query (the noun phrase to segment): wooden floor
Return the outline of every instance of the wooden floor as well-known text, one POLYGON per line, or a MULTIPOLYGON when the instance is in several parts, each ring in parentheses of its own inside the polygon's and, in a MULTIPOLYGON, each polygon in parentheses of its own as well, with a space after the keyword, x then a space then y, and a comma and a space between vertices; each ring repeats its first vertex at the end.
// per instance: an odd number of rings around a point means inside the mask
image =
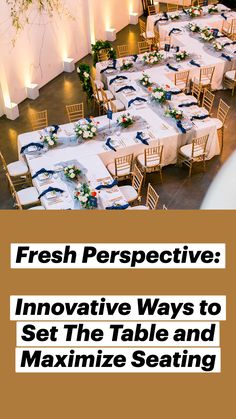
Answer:
MULTIPOLYGON (((236 95, 232 97, 230 91, 221 91, 216 93, 215 109, 218 105, 219 99, 222 98, 231 106, 231 112, 225 133, 225 145, 221 156, 214 157, 211 161, 207 162, 207 172, 203 173, 200 166, 195 168, 191 179, 188 179, 187 173, 187 169, 174 166, 169 166, 164 168, 163 173, 164 181, 162 186, 158 175, 150 175, 150 180, 160 196, 160 209, 164 203, 168 209, 199 209, 202 201, 208 188, 214 177, 226 160, 236 148, 236 95)), ((8 162, 14 161, 18 158, 17 151, 17 136, 21 133, 31 131, 31 126, 29 120, 29 112, 31 109, 36 110, 41 110, 48 109, 49 117, 49 124, 62 124, 68 122, 65 110, 66 105, 85 101, 85 97, 81 89, 79 80, 76 72, 69 74, 63 73, 40 90, 40 96, 36 101, 26 100, 19 105, 20 117, 15 121, 9 121, 4 117, 0 118, 0 149, 8 162)), ((137 53, 137 42, 139 39, 139 30, 137 26, 130 25, 117 34, 117 40, 114 45, 129 43, 133 53, 137 53)), ((2 168, 0 168, 0 209, 13 209, 13 203, 7 186, 2 168)), ((85 109, 87 117, 92 114, 90 105, 86 105, 85 109)), ((92 64, 91 56, 87 56, 83 61, 92 64)), ((146 191, 144 189, 143 196, 145 197, 146 191)))

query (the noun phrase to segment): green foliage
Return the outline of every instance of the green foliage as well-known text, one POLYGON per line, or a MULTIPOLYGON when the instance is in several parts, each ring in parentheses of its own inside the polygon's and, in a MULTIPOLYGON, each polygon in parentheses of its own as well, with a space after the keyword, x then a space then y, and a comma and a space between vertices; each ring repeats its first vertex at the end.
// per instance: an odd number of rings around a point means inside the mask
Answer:
POLYGON ((113 48, 110 42, 108 41, 102 41, 100 40, 93 44, 92 45, 93 59, 93 63, 95 67, 98 61, 98 52, 103 49, 105 49, 108 51, 110 59, 116 59, 117 57, 116 51, 113 48))
POLYGON ((78 73, 81 83, 82 87, 84 92, 86 92, 88 99, 91 100, 93 95, 93 91, 90 78, 91 70, 89 65, 85 63, 81 63, 79 66, 78 73))

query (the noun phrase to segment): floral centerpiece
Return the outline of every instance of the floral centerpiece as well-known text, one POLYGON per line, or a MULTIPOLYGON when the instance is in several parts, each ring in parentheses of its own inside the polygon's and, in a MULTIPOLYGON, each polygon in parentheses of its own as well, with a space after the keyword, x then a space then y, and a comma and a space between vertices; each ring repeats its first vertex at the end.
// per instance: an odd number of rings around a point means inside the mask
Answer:
POLYGON ((144 72, 140 80, 141 85, 148 88, 149 87, 151 87, 153 83, 150 80, 150 76, 145 73, 144 72))
POLYGON ((183 50, 185 51, 180 51, 175 54, 176 60, 177 61, 182 61, 186 59, 189 55, 187 52, 188 51, 183 50))
POLYGON ((197 17, 201 16, 203 10, 201 6, 193 6, 189 8, 186 11, 190 17, 194 18, 197 17))
POLYGON ((201 30, 201 38, 203 41, 210 42, 215 39, 213 32, 213 30, 207 27, 206 27, 201 30))
POLYGON ((189 30, 194 33, 199 33, 201 30, 200 26, 197 25, 197 24, 190 22, 187 27, 188 27, 189 30))
POLYGON ((51 131, 49 131, 51 132, 47 135, 43 137, 43 141, 45 145, 46 145, 50 148, 52 148, 56 146, 58 141, 58 138, 56 134, 51 131))
POLYGON ((129 126, 133 125, 134 121, 134 120, 130 115, 129 113, 125 114, 124 114, 120 116, 119 117, 117 120, 118 125, 124 128, 128 128, 129 126))
POLYGON ((155 88, 154 88, 152 92, 151 96, 153 100, 159 103, 165 103, 167 99, 166 98, 166 91, 162 88, 157 88, 159 87, 155 88))
POLYGON ((155 51, 151 53, 143 56, 143 60, 144 64, 153 65, 157 64, 158 63, 164 58, 163 54, 160 53, 156 51, 155 51))
POLYGON ((173 109, 168 109, 165 114, 165 115, 170 117, 176 120, 182 120, 183 118, 183 112, 181 110, 173 109))
POLYGON ((217 5, 211 5, 210 7, 209 5, 208 12, 210 14, 212 14, 220 12, 219 11, 217 5))
POLYGON ((128 60, 123 60, 121 68, 121 71, 126 71, 130 70, 133 66, 133 63, 128 60))
POLYGON ((78 184, 76 189, 74 193, 74 196, 75 200, 79 201, 81 205, 84 209, 88 209, 97 208, 98 205, 97 200, 97 192, 93 190, 89 184, 85 183, 81 184, 78 184))
POLYGON ((224 49, 224 45, 222 45, 222 44, 218 42, 214 42, 213 45, 214 49, 217 51, 222 51, 224 49))
POLYGON ((180 17, 179 13, 171 13, 173 14, 169 14, 169 18, 172 20, 178 20, 180 17))
POLYGON ((81 138, 85 140, 90 139, 91 139, 96 136, 97 132, 97 126, 98 124, 92 121, 91 122, 81 123, 77 123, 75 126, 74 130, 77 137, 77 138, 81 138))
POLYGON ((69 165, 69 166, 64 167, 64 174, 67 179, 72 180, 78 180, 79 175, 81 174, 81 170, 77 168, 77 167, 73 165, 69 165))

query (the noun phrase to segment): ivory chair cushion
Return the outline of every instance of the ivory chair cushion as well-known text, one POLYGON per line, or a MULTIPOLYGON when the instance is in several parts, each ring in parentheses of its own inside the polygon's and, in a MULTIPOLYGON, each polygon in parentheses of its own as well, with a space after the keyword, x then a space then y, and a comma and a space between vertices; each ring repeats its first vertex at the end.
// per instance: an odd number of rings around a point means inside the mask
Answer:
POLYGON ((44 210, 46 209, 42 206, 38 206, 34 207, 28 209, 30 210, 44 210))
MULTIPOLYGON (((118 176, 125 176, 130 174, 130 171, 128 167, 121 170, 120 168, 118 171, 118 176)), ((115 163, 112 163, 108 164, 107 168, 112 175, 115 176, 116 176, 115 169, 115 163)))
POLYGON ((26 206, 31 204, 38 203, 39 201, 38 196, 38 192, 36 188, 35 187, 31 187, 29 188, 23 189, 17 192, 18 197, 20 202, 22 206, 26 206))
MULTIPOLYGON (((159 156, 156 160, 152 160, 152 162, 147 162, 147 167, 155 167, 159 165, 160 164, 160 160, 159 156)), ((138 161, 142 167, 145 167, 145 158, 144 154, 140 154, 137 158, 138 161)))
POLYGON ((206 86, 210 84, 211 84, 211 80, 207 77, 203 77, 202 76, 201 81, 200 83, 200 78, 196 77, 195 77, 193 81, 198 84, 201 84, 202 86, 206 86))
POLYGON ((150 210, 149 207, 145 206, 133 206, 135 207, 130 207, 126 209, 128 210, 150 210))
POLYGON ((211 118, 212 121, 216 124, 217 130, 222 129, 223 125, 223 123, 217 118, 211 118))
POLYGON ((28 168, 26 164, 22 161, 17 161, 12 163, 11 163, 7 165, 8 170, 11 177, 15 177, 25 175, 28 173, 28 168))
POLYGON ((98 89, 98 90, 103 89, 104 89, 104 83, 103 82, 99 80, 96 80, 94 81, 98 89))
MULTIPOLYGON (((111 91, 107 90, 105 92, 108 100, 110 100, 114 99, 114 97, 111 91)), ((98 97, 100 102, 103 102, 103 97, 101 91, 98 91, 98 97)))
POLYGON ((147 33, 142 33, 142 35, 141 36, 146 39, 150 39, 155 37, 154 33, 150 31, 145 32, 147 33))
POLYGON ((125 108, 124 104, 119 100, 113 100, 112 103, 113 103, 115 107, 117 112, 123 111, 125 108))
POLYGON ((135 201, 138 197, 137 191, 131 186, 127 185, 126 186, 122 186, 121 185, 120 190, 125 198, 129 203, 135 201))
POLYGON ((232 71, 228 71, 225 73, 225 77, 233 81, 235 81, 236 77, 236 70, 230 70, 232 71))
MULTIPOLYGON (((192 144, 188 144, 180 148, 180 150, 181 154, 190 159, 192 158, 192 144)), ((203 154, 203 150, 200 149, 195 152, 195 157, 198 157, 202 155, 203 154)))

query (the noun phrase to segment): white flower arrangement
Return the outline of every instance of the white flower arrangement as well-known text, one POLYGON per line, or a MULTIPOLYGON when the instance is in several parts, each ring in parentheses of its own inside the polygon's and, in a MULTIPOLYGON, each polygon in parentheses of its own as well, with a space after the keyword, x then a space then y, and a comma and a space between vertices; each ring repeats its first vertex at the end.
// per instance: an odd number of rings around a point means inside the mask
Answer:
POLYGON ((208 12, 209 14, 218 13, 219 11, 217 5, 211 5, 210 7, 209 5, 208 12))
POLYGON ((194 6, 190 7, 190 8, 186 10, 190 17, 192 17, 192 18, 201 16, 203 10, 201 6, 194 6))
POLYGON ((169 14, 169 18, 172 20, 178 20, 180 18, 180 14, 178 13, 171 13, 173 14, 169 14))
POLYGON ((89 184, 85 183, 81 184, 79 183, 74 193, 74 198, 81 203, 82 207, 86 209, 97 208, 97 192, 92 189, 91 188, 89 184))
POLYGON ((207 27, 206 27, 201 30, 201 39, 207 42, 210 42, 215 39, 214 35, 213 34, 213 30, 207 27))
POLYGON ((134 120, 129 113, 125 114, 122 114, 122 115, 118 117, 117 121, 118 125, 119 125, 124 128, 128 128, 129 126, 133 125, 134 121, 134 120))
POLYGON ((155 88, 154 90, 153 88, 152 94, 152 96, 151 94, 153 100, 159 103, 163 103, 166 102, 166 91, 162 88, 155 88))
POLYGON ((44 144, 51 148, 55 147, 57 144, 58 138, 56 134, 50 133, 50 134, 43 137, 43 140, 44 144))
POLYGON ((155 51, 147 55, 145 55, 143 56, 143 60, 144 64, 153 65, 154 65, 158 63, 164 58, 163 54, 155 51))
POLYGON ((130 70, 133 66, 133 64, 130 60, 126 59, 125 61, 125 58, 122 62, 121 70, 124 71, 126 71, 130 70))
POLYGON ((197 24, 190 22, 187 27, 188 27, 189 30, 194 33, 200 32, 201 29, 200 28, 197 24))
POLYGON ((91 139, 96 136, 97 132, 97 123, 91 122, 87 122, 85 123, 77 123, 75 126, 74 130, 77 137, 78 139, 79 137, 85 140, 87 140, 91 139))
POLYGON ((77 168, 77 167, 73 165, 69 165, 69 166, 64 167, 64 174, 67 179, 72 180, 77 180, 79 175, 81 174, 81 170, 77 168))
POLYGON ((176 60, 177 61, 181 61, 186 59, 189 55, 187 52, 188 51, 183 50, 185 51, 180 51, 175 54, 176 60))
POLYGON ((221 43, 217 42, 215 42, 214 41, 213 46, 216 51, 221 51, 225 48, 224 47, 221 43))
POLYGON ((150 76, 145 73, 144 72, 140 80, 141 85, 145 87, 149 87, 152 86, 152 82, 150 80, 150 76))

